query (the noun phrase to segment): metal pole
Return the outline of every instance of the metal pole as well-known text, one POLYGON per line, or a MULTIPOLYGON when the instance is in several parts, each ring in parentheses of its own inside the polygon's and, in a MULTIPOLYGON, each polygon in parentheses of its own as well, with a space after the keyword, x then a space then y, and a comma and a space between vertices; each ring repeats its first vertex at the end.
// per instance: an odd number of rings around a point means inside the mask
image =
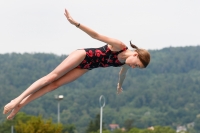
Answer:
POLYGON ((12 124, 11 129, 11 133, 14 133, 14 128, 12 124))
POLYGON ((102 133, 102 118, 103 118, 103 107, 105 106, 105 97, 102 94, 99 99, 100 106, 101 108, 100 108, 100 133, 102 133), (103 99, 103 102, 102 102, 102 99, 103 99), (103 103, 103 104, 102 103, 103 103))
POLYGON ((103 112, 103 108, 101 106, 100 113, 100 133, 102 133, 102 119, 103 115, 102 117, 103 112))
POLYGON ((58 101, 57 110, 57 114, 58 116, 57 115, 58 123, 59 125, 60 121, 60 101, 65 97, 62 95, 55 95, 55 99, 58 101))
POLYGON ((60 122, 60 100, 58 100, 58 125, 60 122))

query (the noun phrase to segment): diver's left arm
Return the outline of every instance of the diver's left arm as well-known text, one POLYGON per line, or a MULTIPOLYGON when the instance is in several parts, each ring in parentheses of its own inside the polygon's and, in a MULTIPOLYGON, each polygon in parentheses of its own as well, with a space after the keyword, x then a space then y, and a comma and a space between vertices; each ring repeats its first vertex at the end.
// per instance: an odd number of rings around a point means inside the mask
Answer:
POLYGON ((101 41, 114 47, 116 51, 117 50, 119 51, 124 49, 125 47, 126 49, 126 45, 124 43, 117 39, 113 38, 100 34, 92 29, 84 25, 79 23, 72 18, 67 9, 65 9, 65 13, 64 14, 69 22, 73 25, 74 25, 87 34, 94 39, 101 41))
POLYGON ((126 65, 123 65, 119 73, 119 78, 117 86, 117 92, 119 95, 122 91, 123 93, 122 85, 124 80, 126 76, 127 71, 130 67, 129 66, 125 64, 126 65))

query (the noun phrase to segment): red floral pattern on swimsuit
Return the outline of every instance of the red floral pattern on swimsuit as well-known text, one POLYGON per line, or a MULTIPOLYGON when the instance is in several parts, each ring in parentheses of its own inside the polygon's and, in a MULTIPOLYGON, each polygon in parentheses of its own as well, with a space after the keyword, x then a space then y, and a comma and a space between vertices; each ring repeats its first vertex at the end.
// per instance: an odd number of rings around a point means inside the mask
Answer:
POLYGON ((111 51, 108 46, 109 45, 105 45, 105 46, 98 48, 87 48, 85 49, 86 53, 86 57, 85 58, 77 67, 77 68, 88 69, 90 70, 95 68, 102 67, 111 67, 109 66, 118 67, 123 65, 126 63, 121 63, 118 59, 117 57, 119 53, 120 53, 128 49, 127 47, 120 51, 111 51))

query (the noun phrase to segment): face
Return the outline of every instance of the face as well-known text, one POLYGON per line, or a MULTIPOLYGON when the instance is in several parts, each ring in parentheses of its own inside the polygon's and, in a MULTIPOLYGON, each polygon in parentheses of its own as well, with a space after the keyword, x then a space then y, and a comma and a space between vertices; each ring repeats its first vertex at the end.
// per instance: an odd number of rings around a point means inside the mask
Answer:
POLYGON ((126 64, 130 66, 132 68, 144 68, 144 67, 138 56, 138 53, 136 52, 134 52, 134 54, 130 56, 126 59, 126 64))

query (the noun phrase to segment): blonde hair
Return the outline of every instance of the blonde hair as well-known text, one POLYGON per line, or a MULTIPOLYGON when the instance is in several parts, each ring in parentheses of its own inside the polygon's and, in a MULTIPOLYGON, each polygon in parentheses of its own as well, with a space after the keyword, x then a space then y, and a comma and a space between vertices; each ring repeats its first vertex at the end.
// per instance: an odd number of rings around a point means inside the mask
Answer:
POLYGON ((131 43, 131 40, 130 42, 130 46, 135 49, 135 50, 138 54, 138 56, 144 67, 145 69, 147 67, 150 61, 150 54, 147 50, 139 48, 135 45, 131 43))

